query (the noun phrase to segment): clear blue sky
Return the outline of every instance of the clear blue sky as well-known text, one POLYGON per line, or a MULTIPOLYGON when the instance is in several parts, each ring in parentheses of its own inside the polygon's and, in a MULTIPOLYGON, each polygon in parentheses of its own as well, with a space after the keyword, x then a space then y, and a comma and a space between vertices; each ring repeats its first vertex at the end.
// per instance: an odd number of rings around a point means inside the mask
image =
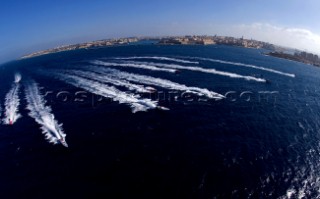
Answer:
POLYGON ((262 0, 218 0, 117 0, 113 1, 101 0, 12 0, 4 1, 0 1, 0 63, 14 59, 26 53, 61 45, 114 37, 135 36, 180 35, 189 34, 219 34, 250 37, 284 45, 294 42, 299 44, 303 48, 318 51, 311 46, 313 40, 320 43, 319 39, 320 31, 320 1, 316 0, 262 0), (272 34, 287 36, 294 39, 285 42, 280 38, 276 38, 272 34), (301 38, 301 42, 295 42, 296 38, 301 38), (266 36, 266 32, 271 33, 266 36))

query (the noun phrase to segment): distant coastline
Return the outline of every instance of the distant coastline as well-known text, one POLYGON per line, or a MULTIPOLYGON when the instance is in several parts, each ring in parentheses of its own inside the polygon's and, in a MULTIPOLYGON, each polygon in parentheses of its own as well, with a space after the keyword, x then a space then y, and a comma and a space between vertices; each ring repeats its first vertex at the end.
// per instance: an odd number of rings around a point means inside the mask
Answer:
POLYGON ((249 39, 231 37, 223 36, 216 36, 179 36, 157 37, 133 37, 114 39, 108 39, 95 41, 69 45, 60 46, 55 48, 40 51, 23 56, 21 59, 25 59, 55 53, 80 49, 90 49, 98 47, 116 46, 133 44, 138 42, 152 40, 158 45, 222 45, 237 46, 247 48, 263 49, 271 51, 265 55, 301 62, 306 64, 310 64, 316 66, 320 66, 320 60, 318 56, 314 54, 309 53, 296 50, 295 49, 295 53, 283 53, 289 51, 293 51, 293 49, 282 47, 272 44, 265 42, 249 39))
POLYGON ((123 45, 139 41, 139 39, 135 37, 129 37, 131 38, 113 39, 101 40, 90 42, 83 43, 77 44, 68 45, 60 46, 55 48, 39 51, 34 53, 28 54, 22 57, 21 58, 21 59, 25 59, 29 58, 36 57, 48 54, 56 53, 60 52, 69 51, 80 49, 89 49, 97 47, 101 47, 119 45, 123 45))
POLYGON ((183 36, 179 37, 134 37, 115 39, 108 39, 89 42, 77 44, 67 45, 62 46, 33 53, 20 57, 23 59, 35 57, 48 54, 66 51, 81 49, 89 49, 97 47, 102 47, 120 45, 126 45, 141 41, 150 40, 154 40, 156 44, 163 45, 213 45, 218 44, 226 45, 239 46, 247 48, 258 48, 270 50, 275 50, 280 48, 270 43, 268 43, 254 40, 250 39, 251 40, 240 38, 229 37, 221 36, 183 36))
POLYGON ((320 60, 318 56, 314 54, 305 52, 297 52, 293 54, 286 53, 280 52, 269 52, 271 53, 266 53, 266 55, 272 56, 274 57, 281 58, 285 59, 299 62, 315 66, 320 67, 320 60))

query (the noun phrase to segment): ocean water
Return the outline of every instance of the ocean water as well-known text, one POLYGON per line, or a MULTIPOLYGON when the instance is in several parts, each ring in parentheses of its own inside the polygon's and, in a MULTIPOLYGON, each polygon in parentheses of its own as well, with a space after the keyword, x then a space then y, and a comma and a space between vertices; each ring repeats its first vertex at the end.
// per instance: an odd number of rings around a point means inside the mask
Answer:
POLYGON ((13 114, 20 113, 21 117, 12 125, 0 124, 0 198, 207 198, 319 198, 320 179, 319 116, 320 69, 316 67, 263 55, 263 50, 223 46, 161 46, 148 44, 122 46, 64 52, 30 59, 11 62, 1 66, 0 97, 2 112, 1 120, 7 117, 4 113, 7 93, 14 87, 14 74, 21 74, 18 109, 13 114), (52 114, 57 124, 61 123, 68 149, 57 141, 55 145, 46 140, 43 133, 51 127, 42 116, 52 114), (52 107, 49 111, 31 105, 26 98, 30 96, 42 98, 35 103, 52 107), (39 92, 30 92, 30 87, 35 81, 39 92), (30 118, 30 110, 40 114, 30 118), (151 92, 141 92, 145 89, 151 92))

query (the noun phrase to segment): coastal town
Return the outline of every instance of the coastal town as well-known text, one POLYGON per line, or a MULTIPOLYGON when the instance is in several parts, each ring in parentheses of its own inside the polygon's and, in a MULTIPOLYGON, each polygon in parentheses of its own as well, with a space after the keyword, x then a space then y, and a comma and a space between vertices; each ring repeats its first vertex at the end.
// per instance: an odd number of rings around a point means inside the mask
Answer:
POLYGON ((164 45, 216 45, 214 44, 221 45, 227 45, 238 46, 248 48, 260 48, 270 50, 276 50, 277 48, 275 45, 264 42, 254 40, 250 39, 250 40, 242 38, 227 37, 221 36, 183 36, 179 37, 136 37, 113 39, 100 40, 96 41, 77 44, 67 45, 61 46, 54 48, 33 53, 28 55, 23 56, 22 58, 29 58, 43 55, 48 54, 60 52, 81 49, 86 49, 111 46, 133 44, 137 42, 142 41, 150 40, 155 41, 155 44, 164 45))
POLYGON ((286 53, 280 52, 275 52, 277 51, 268 53, 266 54, 268 55, 280 58, 286 59, 303 63, 315 66, 320 67, 320 61, 319 56, 314 54, 303 51, 304 52, 296 52, 293 54, 286 53))
POLYGON ((263 49, 271 51, 271 52, 265 54, 267 55, 276 57, 300 62, 316 66, 320 66, 320 60, 318 56, 314 54, 306 52, 295 50, 295 53, 285 53, 287 48, 282 47, 272 44, 265 42, 255 40, 251 39, 239 38, 223 36, 209 36, 205 35, 203 36, 182 36, 160 37, 132 37, 126 38, 108 39, 89 42, 77 44, 67 45, 61 46, 54 48, 37 52, 23 56, 22 59, 35 57, 47 54, 82 49, 89 49, 103 47, 124 45, 133 44, 144 41, 152 41, 158 45, 225 45, 242 47, 247 48, 263 49))
POLYGON ((252 48, 272 50, 276 50, 277 46, 274 45, 269 43, 259 41, 251 39, 244 39, 243 37, 239 38, 222 36, 218 36, 214 35, 216 36, 193 36, 175 37, 161 38, 159 42, 159 44, 163 44, 172 45, 176 44, 187 45, 210 45, 214 44, 221 45, 227 45, 238 46, 248 48, 252 48))

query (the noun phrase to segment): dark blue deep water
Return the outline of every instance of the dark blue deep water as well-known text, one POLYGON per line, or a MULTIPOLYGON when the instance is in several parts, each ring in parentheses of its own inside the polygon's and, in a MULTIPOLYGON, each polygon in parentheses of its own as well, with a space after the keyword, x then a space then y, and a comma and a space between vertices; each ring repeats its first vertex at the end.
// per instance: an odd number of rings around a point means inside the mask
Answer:
POLYGON ((0 125, 0 198, 154 198, 319 198, 320 182, 320 150, 319 146, 320 134, 320 110, 319 106, 320 88, 320 70, 316 67, 263 55, 263 50, 223 46, 162 46, 145 44, 138 45, 111 47, 89 50, 79 50, 48 55, 30 59, 16 61, 0 66, 0 98, 2 109, 5 96, 10 89, 15 72, 19 72, 22 76, 21 88, 19 94, 21 101, 19 108, 22 116, 13 126, 0 125), (200 62, 197 64, 179 63, 167 60, 158 60, 146 58, 132 61, 195 66, 260 78, 267 79, 267 83, 180 69, 178 74, 127 67, 109 66, 122 71, 166 79, 189 86, 204 88, 225 95, 225 100, 208 100, 189 97, 174 100, 168 89, 156 88, 159 92, 153 93, 148 97, 159 101, 159 105, 167 107, 169 111, 154 109, 143 112, 132 113, 129 106, 88 93, 86 99, 81 101, 76 100, 77 92, 85 90, 73 86, 54 78, 52 71, 63 69, 85 68, 91 65, 93 60, 107 61, 111 58, 120 57, 124 58, 134 56, 154 56, 180 59, 200 62), (48 143, 41 133, 40 127, 28 114, 24 88, 30 79, 35 80, 57 120, 62 123, 69 148, 48 143), (295 78, 279 74, 243 66, 194 59, 194 57, 208 58, 263 67, 291 74, 295 74, 295 78))

